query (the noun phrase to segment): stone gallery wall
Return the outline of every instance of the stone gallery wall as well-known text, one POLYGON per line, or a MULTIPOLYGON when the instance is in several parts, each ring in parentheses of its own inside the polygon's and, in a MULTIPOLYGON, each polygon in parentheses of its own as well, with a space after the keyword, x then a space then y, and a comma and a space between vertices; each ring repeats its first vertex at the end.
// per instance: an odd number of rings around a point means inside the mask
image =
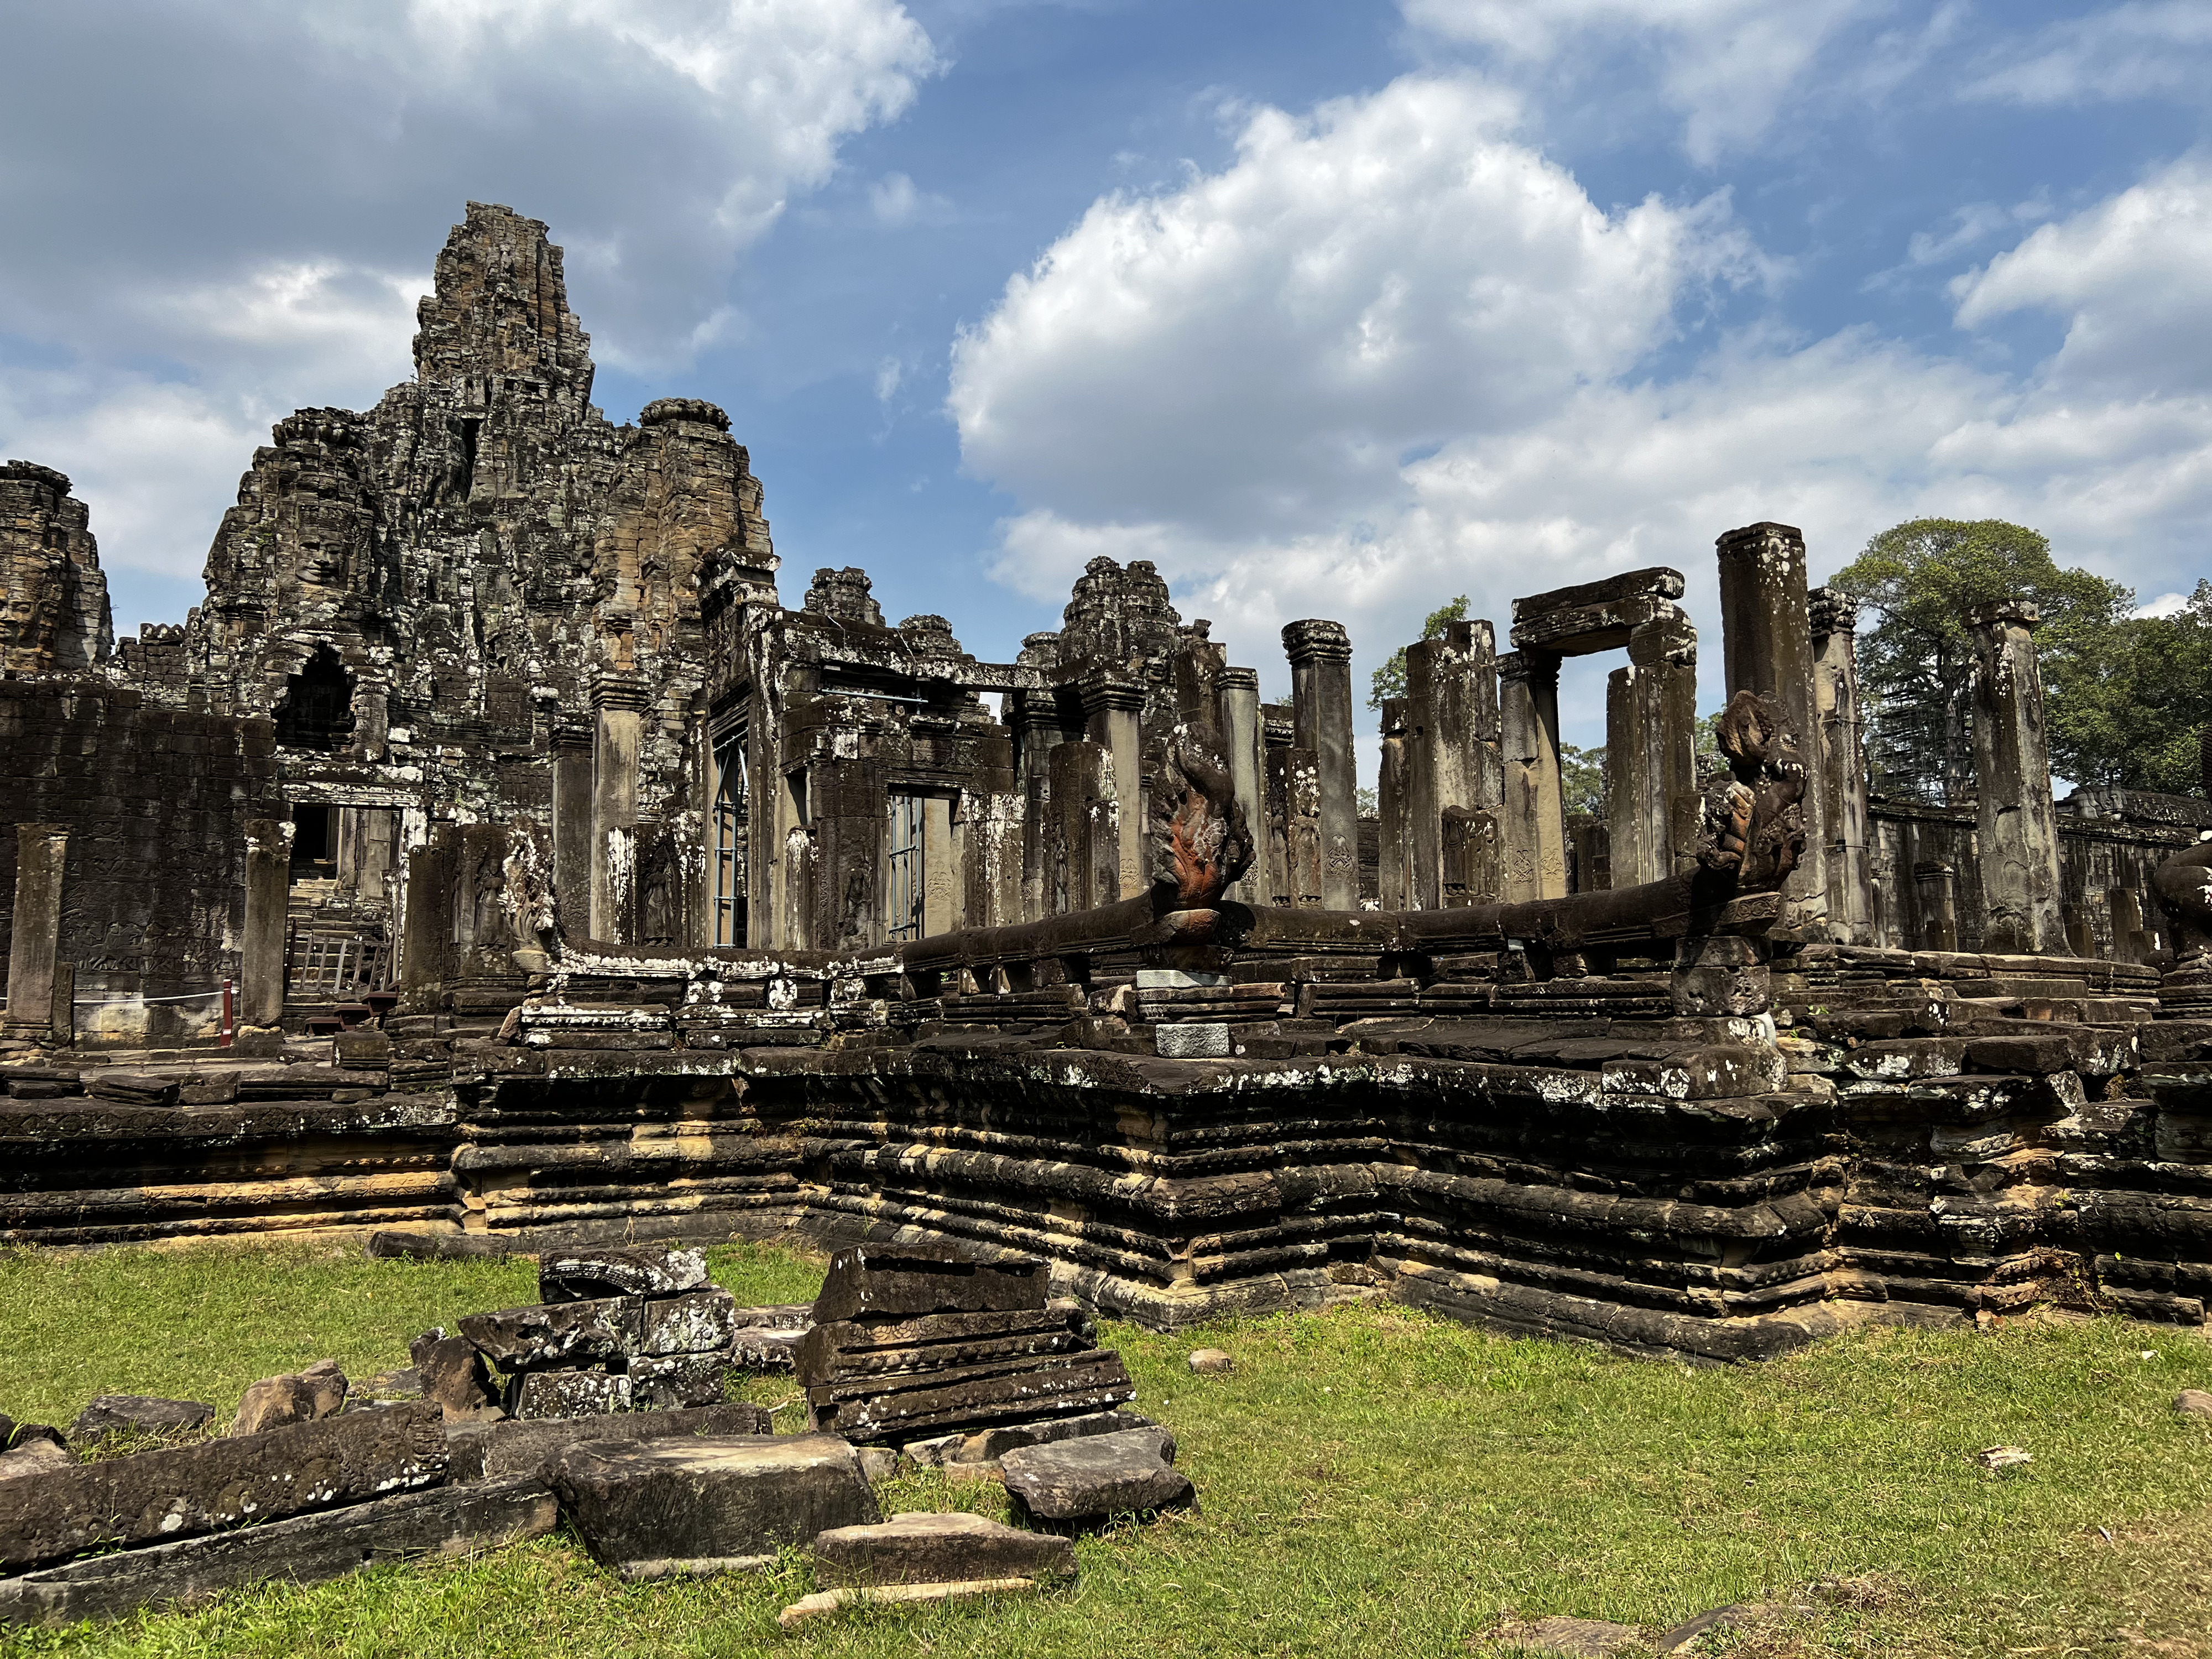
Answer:
POLYGON ((270 813, 276 786, 272 725, 149 704, 137 691, 82 678, 0 680, 0 958, 12 928, 18 823, 53 824, 68 830, 58 959, 75 966, 77 1010, 77 1030, 91 1037, 157 1042, 211 1030, 220 1011, 219 998, 160 1004, 138 1000, 210 991, 239 971, 248 818, 270 813))

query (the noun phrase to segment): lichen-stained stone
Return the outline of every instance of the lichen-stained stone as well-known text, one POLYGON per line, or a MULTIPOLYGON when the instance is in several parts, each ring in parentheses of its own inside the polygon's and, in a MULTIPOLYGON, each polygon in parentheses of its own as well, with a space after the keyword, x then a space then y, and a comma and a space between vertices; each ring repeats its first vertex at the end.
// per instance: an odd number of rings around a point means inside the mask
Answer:
POLYGON ((466 1316, 459 1322, 460 1332, 493 1363, 509 1371, 562 1367, 618 1358, 638 1351, 642 1304, 635 1297, 618 1297, 523 1307, 466 1316))
POLYGON ((429 1405, 403 1405, 372 1412, 348 1413, 257 1434, 86 1463, 0 1486, 0 1571, 21 1571, 98 1547, 163 1541, 434 1485, 447 1474, 448 1454, 441 1413, 429 1405))
POLYGON ((25 461, 0 462, 0 669, 15 674, 79 673, 108 660, 113 644, 108 597, 85 503, 71 496, 70 478, 50 468, 25 461))
POLYGON ((289 1425, 321 1420, 343 1411, 349 1391, 349 1382, 334 1360, 325 1359, 311 1364, 300 1372, 259 1380, 246 1389, 229 1432, 234 1437, 256 1434, 289 1425))
POLYGON ((597 1370, 532 1370, 511 1378, 506 1401, 510 1416, 521 1420, 579 1418, 629 1410, 634 1398, 630 1377, 597 1370))
POLYGON ((95 1445, 110 1434, 119 1432, 164 1433, 198 1429, 207 1424, 214 1415, 214 1407, 206 1403, 138 1395, 107 1395, 95 1397, 82 1409, 70 1431, 70 1441, 81 1446, 95 1445))
POLYGON ((822 1589, 891 1584, 947 1583, 1000 1578, 1034 1578, 1072 1576, 1077 1571, 1073 1543, 1065 1536, 1021 1530, 971 1513, 903 1513, 878 1524, 830 1528, 816 1535, 811 1547, 817 1585, 822 1589))
POLYGON ((452 1456, 451 1480, 465 1482, 522 1474, 548 1479, 555 1464, 568 1447, 590 1442, 771 1434, 771 1415, 763 1407, 744 1402, 723 1401, 695 1409, 637 1410, 574 1419, 472 1424, 449 1427, 447 1437, 452 1456))
POLYGON ((930 1314, 1043 1310, 1049 1284, 1044 1261, 1007 1253, 990 1261, 965 1261, 939 1250, 864 1246, 836 1252, 813 1312, 817 1324, 872 1316, 905 1317, 930 1314))
POLYGON ((650 1300, 642 1307, 637 1353, 651 1356, 702 1353, 729 1349, 735 1329, 736 1299, 726 1291, 716 1289, 650 1300))
POLYGON ((552 1476, 564 1510, 595 1559, 632 1579, 765 1565, 784 1546, 806 1543, 826 1529, 876 1523, 880 1513, 854 1447, 834 1435, 737 1437, 577 1445, 562 1455, 552 1476))
POLYGON ((1000 1462, 1006 1488, 1027 1514, 1051 1522, 1078 1522, 1186 1505, 1194 1498, 1193 1483, 1165 1459, 1173 1444, 1159 1430, 1141 1429, 1109 1435, 1062 1441, 1007 1451, 1000 1462))
POLYGON ((540 1259, 539 1282, 541 1301, 550 1304, 625 1296, 665 1297, 698 1290, 710 1283, 704 1254, 697 1249, 605 1249, 548 1250, 540 1259))
POLYGON ((725 1399, 726 1379, 732 1369, 732 1356, 726 1352, 635 1357, 627 1361, 625 1373, 629 1382, 632 1407, 678 1408, 702 1407, 725 1399))
POLYGON ((422 1397, 441 1407, 449 1424, 480 1420, 501 1415, 481 1351, 465 1337, 448 1335, 441 1328, 416 1338, 410 1346, 410 1358, 419 1377, 422 1397))

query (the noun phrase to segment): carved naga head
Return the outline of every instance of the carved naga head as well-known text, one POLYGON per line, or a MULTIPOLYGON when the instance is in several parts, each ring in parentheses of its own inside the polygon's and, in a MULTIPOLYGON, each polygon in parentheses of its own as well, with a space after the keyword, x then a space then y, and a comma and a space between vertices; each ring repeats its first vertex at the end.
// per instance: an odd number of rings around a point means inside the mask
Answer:
POLYGON ((1808 772, 1796 735, 1784 724, 1774 700, 1746 690, 1738 691, 1717 720, 1717 737, 1731 775, 1708 788, 1705 799, 1705 840, 1698 860, 1707 871, 1733 874, 1741 887, 1759 890, 1778 889, 1796 867, 1802 854, 1806 835, 1802 803, 1808 772))
POLYGON ((1154 890, 1176 910, 1208 909, 1218 904, 1226 888, 1250 868, 1255 848, 1244 811, 1235 799, 1232 782, 1215 732, 1204 725, 1180 725, 1167 738, 1156 761, 1150 809, 1154 847, 1152 878, 1154 890))

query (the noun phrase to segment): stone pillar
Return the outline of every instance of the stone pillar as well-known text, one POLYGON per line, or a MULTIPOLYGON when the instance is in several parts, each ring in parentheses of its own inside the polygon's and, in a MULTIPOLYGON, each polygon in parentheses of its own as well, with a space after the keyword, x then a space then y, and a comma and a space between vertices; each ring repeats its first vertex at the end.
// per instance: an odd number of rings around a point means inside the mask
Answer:
POLYGON ((5 1022, 0 1034, 15 1041, 47 1042, 73 1028, 58 1029, 54 1006, 62 909, 62 900, 69 827, 59 823, 19 823, 5 1022))
POLYGON ((1442 639, 1419 641, 1407 647, 1407 726, 1413 750, 1409 779, 1410 884, 1408 904, 1430 908, 1444 903, 1445 869, 1443 816, 1450 811, 1497 809, 1503 799, 1498 696, 1494 631, 1489 620, 1454 622, 1442 639))
POLYGON ((402 941, 400 983, 405 1006, 410 1012, 432 1012, 439 1009, 454 954, 456 924, 455 890, 459 854, 454 826, 443 823, 434 827, 422 846, 414 848, 409 858, 402 941))
POLYGON ((1913 873, 1920 929, 1913 948, 1933 951, 1956 951, 1959 948, 1956 870, 1950 865, 1936 860, 1916 864, 1913 873))
POLYGON ((356 681, 350 702, 354 723, 352 747, 356 757, 372 763, 384 760, 388 744, 388 686, 380 680, 364 676, 356 681))
POLYGON ((240 1025, 273 1027, 281 1020, 285 998, 285 961, 289 932, 289 877, 295 826, 290 821, 263 818, 247 821, 245 924, 241 951, 241 994, 236 1017, 240 1025))
POLYGON ((1672 620, 1638 627, 1630 633, 1628 665, 1610 675, 1607 688, 1607 826, 1612 886, 1624 888, 1666 878, 1694 858, 1699 805, 1696 766, 1696 644, 1694 630, 1685 620, 1672 620))
POLYGON ((588 891, 590 937, 605 943, 624 943, 635 872, 641 728, 646 694, 634 674, 611 671, 600 673, 592 686, 595 726, 592 761, 592 807, 588 891))
POLYGON ((1290 797, 1286 756, 1293 746, 1295 728, 1288 704, 1261 705, 1261 783, 1265 801, 1264 828, 1255 831, 1261 846, 1259 864, 1264 872, 1264 894, 1267 902, 1288 906, 1296 902, 1290 866, 1290 797))
POLYGON ((1346 630, 1333 620, 1309 619, 1285 624, 1282 635, 1292 671, 1295 747, 1311 750, 1316 759, 1322 870, 1322 908, 1351 910, 1359 906, 1356 756, 1352 732, 1352 651, 1346 630))
POLYGON ((1564 896, 1568 892, 1564 811, 1558 746, 1558 659, 1548 653, 1516 652, 1498 659, 1503 755, 1503 897, 1509 902, 1564 896))
MULTIPOLYGON (((1819 722, 1814 696, 1804 544, 1801 531, 1790 526, 1762 522, 1726 532, 1717 541, 1726 693, 1731 697, 1743 689, 1772 697, 1798 746, 1800 758, 1809 769, 1817 757, 1819 722)), ((1819 789, 1809 777, 1802 807, 1807 833, 1804 855, 1784 884, 1785 927, 1822 927, 1827 884, 1826 868, 1828 840, 1819 789)))
POLYGON ((1145 702, 1142 683, 1095 672, 1083 680, 1080 686, 1088 739, 1107 751, 1112 765, 1119 823, 1119 894, 1095 900, 1101 903, 1136 895, 1146 886, 1145 851, 1146 816, 1143 779, 1140 720, 1145 702))
POLYGON ((1255 858, 1251 870, 1227 890, 1227 898, 1252 906, 1267 902, 1265 875, 1267 828, 1264 787, 1266 744, 1259 699, 1259 678, 1255 669, 1231 666, 1222 669, 1217 681, 1222 722, 1222 732, 1235 799, 1244 811, 1255 841, 1255 858))
POLYGON ((1055 697, 1049 692, 1028 691, 1013 694, 1011 714, 1018 732, 1022 798, 1020 916, 1024 921, 1039 921, 1056 912, 1048 895, 1051 854, 1047 824, 1051 807, 1051 753, 1063 738, 1055 697))
POLYGON ((1822 814, 1827 838, 1827 902, 1832 931, 1845 943, 1872 944, 1874 927, 1868 775, 1864 753, 1864 720, 1860 699, 1856 650, 1858 601, 1838 589, 1821 586, 1808 594, 1819 739, 1815 781, 1822 795, 1822 814))
POLYGON ((591 724, 579 719, 561 719, 555 726, 552 743, 552 829, 556 913, 564 933, 576 938, 591 932, 592 845, 593 832, 593 732, 591 724))
POLYGON ((1424 757, 1407 728, 1405 699, 1393 698, 1382 702, 1381 726, 1381 756, 1378 779, 1378 833, 1377 901, 1383 910, 1401 909, 1419 904, 1413 896, 1412 844, 1416 832, 1412 816, 1423 793, 1415 783, 1424 757))
POLYGON ((2052 798, 2040 676, 2032 633, 2040 620, 2037 605, 2016 599, 1977 608, 1966 618, 1978 653, 1972 679, 1978 788, 1978 859, 1986 917, 1983 949, 1992 953, 2057 953, 2065 951, 2055 807, 2052 798))

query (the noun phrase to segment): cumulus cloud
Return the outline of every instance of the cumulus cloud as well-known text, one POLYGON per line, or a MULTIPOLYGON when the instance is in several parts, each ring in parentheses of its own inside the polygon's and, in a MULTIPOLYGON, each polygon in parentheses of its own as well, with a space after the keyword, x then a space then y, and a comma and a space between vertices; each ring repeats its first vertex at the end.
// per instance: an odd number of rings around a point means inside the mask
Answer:
POLYGON ((1039 599, 1055 597, 1089 556, 1149 557, 1241 659, 1273 672, 1275 628, 1302 615, 1345 619, 1368 666, 1413 634, 1424 612, 1458 592, 1503 624, 1510 597, 1647 563, 1680 567, 1711 629, 1712 538, 1730 526, 1771 517, 1804 527, 1819 580, 1888 524, 1917 514, 2002 517, 2039 525, 2065 556, 2159 593, 2192 581, 2212 497, 2212 404, 2204 361, 2207 178, 2193 159, 2171 165, 2108 200, 2036 228, 1956 287, 1960 337, 2031 307, 2066 319, 2066 343, 2048 362, 2007 373, 1988 352, 1939 355, 1857 326, 1814 338, 1756 325, 1695 337, 1659 365, 1651 348, 1683 332, 1716 280, 1749 281, 1759 264, 1719 203, 1695 210, 1655 200, 1608 216, 1564 172, 1511 137, 1509 108, 1469 83, 1415 77, 1299 119, 1270 110, 1253 114, 1230 166, 1156 198, 1103 198, 957 345, 951 401, 969 467, 1013 495, 997 574, 1039 599))
POLYGON ((1678 302, 1699 283, 1751 276, 1747 246, 1729 225, 1724 198, 1686 210, 1651 199, 1613 216, 1596 209, 1567 173, 1509 137, 1511 103, 1474 82, 1407 76, 1373 96, 1326 103, 1308 119, 1264 108, 1249 115, 1232 166, 1166 195, 1104 198, 1028 272, 1015 275, 993 314, 955 343, 950 398, 969 466, 1009 489, 1083 519, 1119 516, 1133 498, 1208 534, 1287 533, 1345 500, 1389 488, 1409 454, 1468 431, 1510 431, 1539 417, 1577 386, 1623 373, 1674 332, 1678 302))
MULTIPOLYGON (((896 0, 704 0, 678 7, 602 0, 341 0, 308 7, 249 0, 217 8, 85 0, 10 18, 12 60, 61 69, 15 78, 0 107, 0 216, 18 232, 0 266, 0 309, 21 354, 66 359, 75 374, 11 377, 4 444, 91 479, 104 459, 76 447, 107 419, 82 397, 123 398, 112 418, 142 420, 137 474, 182 473, 204 429, 191 418, 167 428, 149 412, 197 404, 222 422, 305 403, 364 404, 407 372, 413 298, 424 290, 428 262, 468 199, 502 201, 548 222, 567 250, 571 292, 603 363, 663 368, 744 327, 725 295, 735 260, 774 226, 791 198, 827 181, 847 137, 899 115, 937 64, 927 35, 896 0)), ((195 568, 246 452, 238 451, 159 515, 197 527, 155 550, 121 530, 118 502, 94 501, 96 528, 125 562, 195 568)))

